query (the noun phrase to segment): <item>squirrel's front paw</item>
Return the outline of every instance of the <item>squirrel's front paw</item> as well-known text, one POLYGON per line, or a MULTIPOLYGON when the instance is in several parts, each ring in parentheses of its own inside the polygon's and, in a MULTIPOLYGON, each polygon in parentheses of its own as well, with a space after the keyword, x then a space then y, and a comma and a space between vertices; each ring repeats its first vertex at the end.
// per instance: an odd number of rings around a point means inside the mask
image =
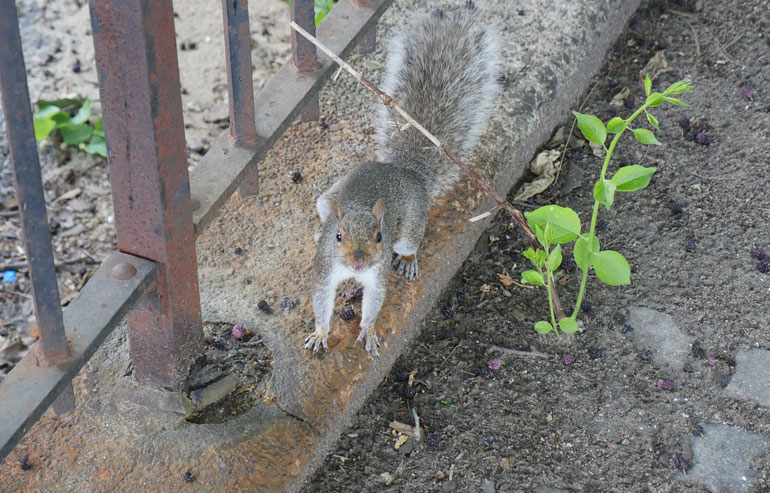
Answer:
POLYGON ((323 328, 318 329, 306 338, 305 341, 304 349, 308 349, 312 348, 313 355, 317 352, 322 345, 325 350, 328 350, 327 338, 328 336, 328 326, 323 328))
POLYGON ((398 276, 403 276, 408 281, 414 280, 418 273, 418 265, 415 254, 403 256, 397 254, 392 264, 398 276))
POLYGON ((375 331, 371 330, 371 327, 363 324, 360 324, 361 330, 356 340, 358 342, 365 338, 365 348, 368 353, 373 357, 378 357, 379 353, 378 348, 380 345, 375 331))

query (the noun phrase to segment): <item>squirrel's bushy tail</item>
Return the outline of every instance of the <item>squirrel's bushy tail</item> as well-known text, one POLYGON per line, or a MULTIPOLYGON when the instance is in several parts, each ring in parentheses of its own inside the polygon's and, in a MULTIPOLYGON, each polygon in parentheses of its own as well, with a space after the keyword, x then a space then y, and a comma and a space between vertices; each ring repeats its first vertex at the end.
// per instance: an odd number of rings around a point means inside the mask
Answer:
MULTIPOLYGON (((464 8, 448 11, 437 10, 409 26, 393 38, 388 56, 382 89, 396 99, 402 108, 444 143, 449 150, 458 154, 463 160, 467 158, 484 130, 499 87, 499 52, 496 29, 484 24, 473 4, 469 0, 464 8)), ((459 168, 447 158, 425 137, 414 128, 403 129, 405 122, 395 113, 382 106, 377 124, 379 160, 414 169, 424 177, 431 198, 445 191, 456 182, 460 172, 459 168)))

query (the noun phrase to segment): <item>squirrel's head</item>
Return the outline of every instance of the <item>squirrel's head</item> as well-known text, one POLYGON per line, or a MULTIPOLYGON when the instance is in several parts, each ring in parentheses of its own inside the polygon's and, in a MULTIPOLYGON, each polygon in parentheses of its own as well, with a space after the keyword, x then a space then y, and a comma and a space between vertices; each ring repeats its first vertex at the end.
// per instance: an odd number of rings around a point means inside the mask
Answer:
POLYGON ((381 199, 377 201, 371 212, 350 211, 346 214, 337 200, 330 198, 329 202, 336 218, 337 228, 334 232, 334 242, 338 257, 346 266, 355 271, 362 272, 369 268, 380 259, 383 245, 383 238, 381 230, 384 213, 384 204, 381 199))

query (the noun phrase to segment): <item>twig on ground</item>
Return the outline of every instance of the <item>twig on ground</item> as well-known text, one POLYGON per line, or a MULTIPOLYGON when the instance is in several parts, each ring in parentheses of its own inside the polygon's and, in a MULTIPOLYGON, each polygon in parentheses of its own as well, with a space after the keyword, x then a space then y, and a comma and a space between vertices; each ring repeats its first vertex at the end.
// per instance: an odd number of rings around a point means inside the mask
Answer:
MULTIPOLYGON (((82 262, 87 263, 98 263, 95 259, 86 257, 81 257, 77 258, 66 259, 55 263, 53 267, 58 268, 64 266, 78 263, 82 262)), ((12 262, 4 265, 0 267, 0 271, 11 270, 20 270, 28 267, 28 262, 26 261, 12 262)))
POLYGON ((485 352, 489 353, 497 351, 513 356, 521 357, 536 358, 548 359, 552 357, 552 355, 547 354, 535 351, 521 351, 490 344, 485 352))
MULTIPOLYGON (((504 208, 526 235, 528 243, 535 248, 539 248, 539 243, 533 231, 528 225, 523 214, 511 204, 466 164, 445 147, 443 143, 409 115, 406 111, 402 109, 395 99, 364 78, 362 74, 354 69, 292 20, 290 24, 292 28, 312 43, 371 91, 379 97, 386 108, 394 110, 410 125, 418 130, 451 160, 465 172, 476 184, 496 201, 500 207, 504 208)), ((552 284, 549 288, 552 294, 554 309, 558 319, 565 317, 556 289, 552 284)))
POLYGON ((417 442, 421 442, 420 420, 415 407, 411 407, 411 413, 413 417, 414 423, 414 437, 417 442))

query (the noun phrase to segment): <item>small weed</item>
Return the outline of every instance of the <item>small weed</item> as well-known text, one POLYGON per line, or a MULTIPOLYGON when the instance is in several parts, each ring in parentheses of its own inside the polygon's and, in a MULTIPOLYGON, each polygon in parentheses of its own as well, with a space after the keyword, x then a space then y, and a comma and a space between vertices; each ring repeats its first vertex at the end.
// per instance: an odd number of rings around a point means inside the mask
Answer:
POLYGON ((42 141, 57 135, 61 138, 63 146, 75 146, 87 153, 107 157, 102 118, 97 119, 93 124, 88 123, 91 117, 92 103, 89 98, 84 99, 75 99, 41 100, 37 103, 39 110, 33 114, 33 121, 36 140, 42 141))

